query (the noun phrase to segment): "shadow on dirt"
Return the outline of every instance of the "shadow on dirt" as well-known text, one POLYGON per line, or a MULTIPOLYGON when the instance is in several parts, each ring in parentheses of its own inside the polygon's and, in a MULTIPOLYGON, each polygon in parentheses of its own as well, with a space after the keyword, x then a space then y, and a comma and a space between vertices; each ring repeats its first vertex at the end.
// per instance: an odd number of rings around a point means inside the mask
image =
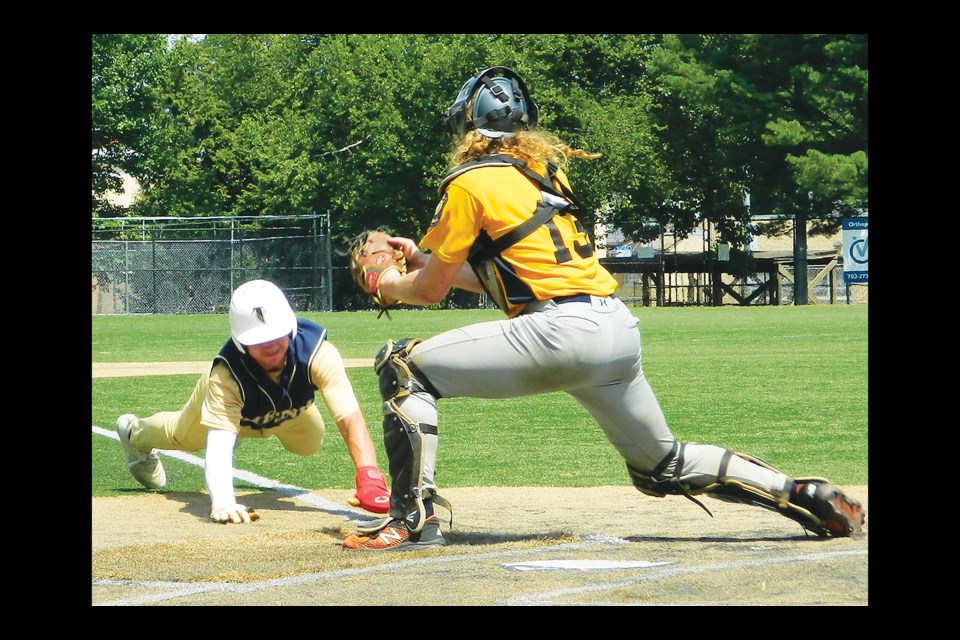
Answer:
MULTIPOLYGON (((316 506, 308 505, 299 505, 291 502, 289 494, 268 490, 259 492, 247 493, 238 499, 244 505, 255 510, 267 512, 273 511, 298 512, 314 514, 319 510, 329 514, 346 518, 356 517, 357 513, 346 508, 342 509, 321 509, 316 506)), ((209 495, 191 492, 164 492, 160 494, 168 500, 181 503, 180 512, 193 515, 202 520, 207 520, 209 516, 210 504, 209 495)))

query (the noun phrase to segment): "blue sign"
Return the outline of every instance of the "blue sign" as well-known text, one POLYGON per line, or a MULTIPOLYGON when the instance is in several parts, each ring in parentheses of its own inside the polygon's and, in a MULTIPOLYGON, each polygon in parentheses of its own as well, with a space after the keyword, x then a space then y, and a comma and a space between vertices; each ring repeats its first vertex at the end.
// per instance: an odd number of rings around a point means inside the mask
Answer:
POLYGON ((866 284, 868 280, 868 217, 861 218, 843 218, 842 223, 842 248, 844 277, 846 284, 866 284))

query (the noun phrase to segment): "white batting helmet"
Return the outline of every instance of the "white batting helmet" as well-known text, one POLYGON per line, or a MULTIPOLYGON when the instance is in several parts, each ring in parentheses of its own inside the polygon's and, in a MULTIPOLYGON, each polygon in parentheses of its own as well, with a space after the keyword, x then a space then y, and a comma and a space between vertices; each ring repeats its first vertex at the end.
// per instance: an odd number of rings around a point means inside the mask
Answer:
POLYGON ((232 295, 229 310, 231 338, 240 351, 246 353, 245 347, 271 341, 289 334, 291 338, 296 334, 297 322, 295 314, 283 292, 274 283, 264 280, 252 280, 239 286, 232 295))

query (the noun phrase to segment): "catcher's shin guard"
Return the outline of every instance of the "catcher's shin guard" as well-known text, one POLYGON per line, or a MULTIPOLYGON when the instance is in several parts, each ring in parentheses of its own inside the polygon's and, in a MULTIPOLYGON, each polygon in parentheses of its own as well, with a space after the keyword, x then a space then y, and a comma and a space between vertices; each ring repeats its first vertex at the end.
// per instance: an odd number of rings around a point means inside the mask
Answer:
POLYGON ((437 426, 426 421, 419 414, 436 417, 435 400, 439 395, 428 381, 408 360, 409 350, 421 340, 413 339, 394 343, 389 340, 376 356, 374 368, 380 380, 380 389, 383 405, 384 446, 388 457, 391 480, 391 516, 403 520, 412 534, 420 531, 431 511, 424 501, 440 505, 452 512, 452 508, 446 500, 437 495, 434 474, 438 440, 437 426))
POLYGON ((432 479, 432 474, 425 473, 426 457, 435 457, 436 449, 436 426, 404 422, 398 415, 385 415, 384 420, 384 445, 389 461, 389 471, 391 478, 391 501, 390 516, 404 520, 411 533, 420 530, 429 514, 424 504, 424 499, 431 497, 432 479))
MULTIPOLYGON (((824 535, 821 520, 809 510, 791 502, 789 492, 773 492, 765 488, 752 485, 728 476, 727 471, 730 461, 734 456, 778 474, 785 474, 758 458, 739 452, 724 449, 713 481, 699 486, 680 479, 684 476, 684 453, 689 443, 676 442, 670 454, 649 474, 642 473, 628 464, 628 473, 635 487, 645 494, 660 497, 668 495, 683 495, 697 504, 713 517, 708 508, 693 497, 701 494, 728 502, 757 506, 777 512, 795 521, 820 535, 824 535), (676 459, 672 474, 664 476, 664 471, 676 459)), ((787 488, 792 487, 795 482, 827 482, 821 478, 792 479, 788 477, 787 488)))

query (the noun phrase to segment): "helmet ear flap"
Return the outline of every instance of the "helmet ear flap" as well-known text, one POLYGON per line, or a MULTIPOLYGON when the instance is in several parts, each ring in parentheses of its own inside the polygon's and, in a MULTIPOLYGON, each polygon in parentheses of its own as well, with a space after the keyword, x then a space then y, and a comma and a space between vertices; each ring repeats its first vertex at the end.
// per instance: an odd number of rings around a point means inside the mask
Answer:
POLYGON ((245 347, 235 338, 231 337, 232 340, 234 344, 240 352, 241 354, 245 354, 247 353, 245 347))

